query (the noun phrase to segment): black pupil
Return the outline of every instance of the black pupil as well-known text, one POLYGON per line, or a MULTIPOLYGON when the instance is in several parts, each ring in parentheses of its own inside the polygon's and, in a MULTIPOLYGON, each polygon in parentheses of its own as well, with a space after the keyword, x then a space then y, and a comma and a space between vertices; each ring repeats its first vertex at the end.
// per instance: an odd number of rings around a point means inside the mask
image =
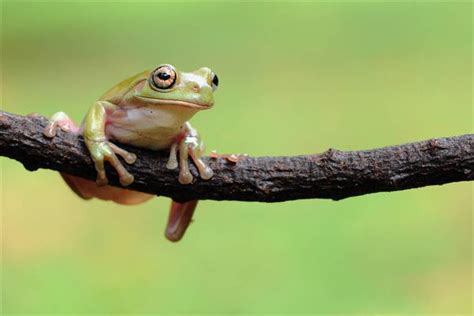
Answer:
POLYGON ((214 75, 212 82, 215 86, 218 86, 219 80, 217 76, 218 75, 214 75))
POLYGON ((166 80, 170 79, 171 76, 169 76, 171 75, 165 72, 159 72, 157 75, 158 78, 165 81, 166 80))

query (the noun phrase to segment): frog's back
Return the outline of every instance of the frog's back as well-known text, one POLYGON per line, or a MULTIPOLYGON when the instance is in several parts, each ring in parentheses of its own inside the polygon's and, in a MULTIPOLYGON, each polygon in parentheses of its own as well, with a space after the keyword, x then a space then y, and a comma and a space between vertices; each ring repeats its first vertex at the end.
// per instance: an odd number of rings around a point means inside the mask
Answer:
POLYGON ((132 89, 139 83, 147 79, 150 73, 150 69, 140 73, 136 75, 122 81, 117 84, 101 96, 100 100, 107 101, 116 104, 121 100, 124 95, 132 89))

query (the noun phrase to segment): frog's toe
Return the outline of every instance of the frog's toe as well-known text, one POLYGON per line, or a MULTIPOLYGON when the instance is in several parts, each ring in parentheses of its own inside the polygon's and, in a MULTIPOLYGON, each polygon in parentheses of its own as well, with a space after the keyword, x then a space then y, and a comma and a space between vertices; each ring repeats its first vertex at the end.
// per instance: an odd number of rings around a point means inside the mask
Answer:
POLYGON ((99 186, 106 186, 108 184, 108 180, 107 177, 103 176, 102 176, 98 174, 97 178, 96 179, 96 184, 99 186))
POLYGON ((123 157, 125 161, 129 164, 132 164, 136 162, 137 158, 136 154, 133 153, 129 153, 129 154, 124 157, 123 157))
POLYGON ((178 181, 182 184, 188 184, 192 183, 193 179, 193 177, 189 170, 180 170, 179 177, 178 176, 178 181))
POLYGON ((126 175, 121 175, 119 178, 119 180, 122 186, 127 186, 133 183, 134 181, 134 179, 133 175, 129 174, 124 174, 126 175))
POLYGON ((213 177, 214 173, 212 169, 198 156, 194 153, 191 153, 191 156, 195 164, 198 169, 200 177, 204 180, 208 180, 213 177))
POLYGON ((54 122, 52 122, 48 124, 43 131, 43 135, 47 137, 48 138, 54 138, 56 135, 57 126, 56 125, 54 122))
POLYGON ((171 147, 169 157, 166 166, 167 169, 172 170, 178 168, 177 153, 177 145, 175 142, 171 147))
POLYGON ((177 160, 168 160, 167 165, 166 163, 166 168, 170 170, 173 170, 177 168, 178 167, 178 163, 177 160))
POLYGON ((109 145, 114 153, 122 157, 128 164, 132 164, 136 161, 137 157, 136 154, 132 153, 129 152, 125 150, 110 142, 109 145))
POLYGON ((205 180, 208 180, 212 178, 214 174, 213 170, 209 167, 207 166, 203 167, 205 168, 199 169, 200 173, 200 177, 205 180))
POLYGON ((132 164, 136 162, 137 158, 136 154, 130 153, 129 152, 123 153, 117 153, 116 151, 116 154, 120 155, 125 161, 128 164, 132 164))
POLYGON ((134 178, 124 167, 119 161, 117 157, 113 156, 112 155, 112 159, 110 161, 113 167, 114 167, 118 174, 119 178, 119 180, 122 186, 127 186, 134 182, 134 178))
POLYGON ((104 162, 103 158, 93 156, 94 163, 97 174, 96 180, 96 184, 99 186, 104 186, 108 184, 108 180, 106 174, 104 166, 104 162))

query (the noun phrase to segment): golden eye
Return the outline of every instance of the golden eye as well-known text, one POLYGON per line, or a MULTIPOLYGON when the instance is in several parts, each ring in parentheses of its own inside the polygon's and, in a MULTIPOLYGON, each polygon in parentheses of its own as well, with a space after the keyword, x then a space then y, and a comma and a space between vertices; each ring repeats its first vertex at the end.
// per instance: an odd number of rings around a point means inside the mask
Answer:
POLYGON ((163 90, 171 88, 175 83, 176 81, 176 73, 174 69, 171 65, 162 65, 153 71, 149 79, 151 86, 159 90, 163 90))
POLYGON ((218 76, 214 73, 212 73, 212 88, 214 92, 217 89, 219 82, 218 76))

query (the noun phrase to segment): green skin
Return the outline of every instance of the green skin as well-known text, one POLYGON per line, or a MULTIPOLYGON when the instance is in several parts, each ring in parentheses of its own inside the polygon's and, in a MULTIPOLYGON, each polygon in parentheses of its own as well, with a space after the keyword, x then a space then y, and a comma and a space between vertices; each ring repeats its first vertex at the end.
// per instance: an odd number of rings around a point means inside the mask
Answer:
MULTIPOLYGON (((211 108, 214 104, 213 95, 218 83, 217 76, 208 68, 201 68, 193 72, 181 72, 170 65, 162 65, 153 70, 146 71, 121 82, 109 90, 92 106, 79 127, 63 112, 55 113, 44 131, 44 135, 50 138, 55 137, 58 128, 75 133, 82 134, 95 166, 97 173, 96 182, 65 174, 61 175, 74 192, 84 199, 97 198, 123 204, 139 204, 153 197, 149 194, 107 186, 108 181, 104 165, 107 160, 116 170, 121 184, 128 187, 135 179, 126 169, 117 156, 121 156, 127 164, 133 164, 136 160, 137 156, 115 145, 113 141, 153 150, 169 149, 170 153, 167 165, 168 170, 179 168, 178 181, 182 184, 192 184, 193 177, 189 170, 188 157, 191 157, 199 172, 201 178, 207 180, 213 176, 213 172, 201 158, 204 146, 197 132, 187 121, 198 111, 211 108), (163 67, 172 75, 172 79, 160 78, 159 74, 163 67)), ((197 201, 192 201, 181 203, 173 201, 165 234, 170 241, 177 241, 181 239, 191 220, 197 201)))
MULTIPOLYGON (((202 179, 210 179, 214 173, 201 159, 203 144, 196 130, 192 128, 188 121, 197 111, 211 108, 214 104, 213 93, 216 87, 211 83, 215 75, 209 68, 201 68, 191 73, 181 72, 173 68, 176 73, 176 81, 171 88, 159 91, 150 84, 149 79, 154 71, 146 71, 121 82, 107 92, 92 106, 87 114, 79 131, 83 136, 97 171, 97 184, 100 186, 108 184, 103 162, 108 161, 116 170, 119 176, 120 182, 124 187, 134 182, 133 176, 128 172, 116 156, 121 156, 127 163, 132 164, 136 159, 135 155, 123 150, 109 140, 116 140, 122 143, 154 150, 170 149, 170 156, 167 166, 170 170, 178 167, 178 160, 180 169, 178 180, 183 184, 190 184, 193 179, 188 166, 188 155, 192 158, 198 169, 202 179), (176 157, 179 150, 179 158, 176 157)), ((47 137, 54 137, 58 128, 74 131, 75 127, 70 119, 62 112, 58 112, 53 116, 49 125, 44 132, 47 137)))

